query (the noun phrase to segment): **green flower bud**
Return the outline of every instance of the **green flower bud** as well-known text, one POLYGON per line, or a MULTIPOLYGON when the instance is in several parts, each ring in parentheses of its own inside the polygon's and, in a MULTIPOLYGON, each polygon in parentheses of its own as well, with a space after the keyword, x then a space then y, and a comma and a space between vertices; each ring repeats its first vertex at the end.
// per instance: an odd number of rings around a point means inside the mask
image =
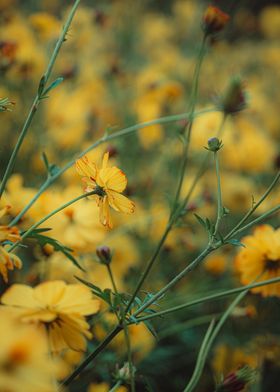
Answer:
POLYGON ((100 263, 103 264, 108 265, 111 263, 112 257, 111 251, 109 247, 107 246, 101 246, 96 248, 96 253, 98 257, 100 263))
POLYGON ((208 140, 208 147, 204 147, 210 151, 215 152, 216 152, 220 150, 222 146, 222 141, 220 141, 217 137, 213 137, 208 140))

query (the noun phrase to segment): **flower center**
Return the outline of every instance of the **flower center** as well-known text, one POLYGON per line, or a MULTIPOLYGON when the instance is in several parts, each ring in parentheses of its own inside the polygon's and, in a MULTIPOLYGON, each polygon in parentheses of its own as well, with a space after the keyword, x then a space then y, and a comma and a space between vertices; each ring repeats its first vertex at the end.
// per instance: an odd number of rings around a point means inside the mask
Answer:
POLYGON ((265 261, 265 270, 271 271, 275 271, 279 269, 280 267, 280 259, 275 260, 267 259, 265 261))
POLYGON ((107 194, 106 193, 103 187, 102 187, 98 185, 97 184, 94 190, 98 196, 103 197, 107 194))

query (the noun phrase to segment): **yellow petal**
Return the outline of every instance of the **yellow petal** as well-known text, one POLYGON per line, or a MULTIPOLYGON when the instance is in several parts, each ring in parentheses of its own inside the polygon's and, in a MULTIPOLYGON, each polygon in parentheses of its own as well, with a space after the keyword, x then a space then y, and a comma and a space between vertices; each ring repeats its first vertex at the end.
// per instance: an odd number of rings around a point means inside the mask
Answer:
POLYGON ((63 323, 61 329, 61 333, 66 344, 72 349, 76 351, 85 351, 86 347, 86 340, 81 332, 77 331, 75 328, 67 323, 63 323))
POLYGON ((64 294, 66 287, 66 283, 63 281, 48 281, 43 283, 42 283, 35 287, 34 290, 34 298, 38 300, 41 304, 46 305, 54 305, 58 303, 60 301, 64 294))
MULTIPOLYGON (((112 167, 107 169, 105 175, 104 181, 106 188, 119 192, 123 192, 127 185, 127 179, 125 175, 121 170, 116 167, 112 167)), ((101 172, 100 175, 101 177, 101 172)))
POLYGON ((26 314, 22 315, 21 320, 22 318, 22 321, 30 322, 34 322, 39 321, 44 323, 48 323, 55 320, 57 318, 57 314, 51 311, 45 310, 39 310, 35 312, 30 312, 26 314))
POLYGON ((60 326, 57 323, 53 322, 55 323, 51 323, 48 330, 49 336, 50 347, 52 352, 59 352, 65 348, 66 348, 69 346, 65 343, 60 326))
POLYGON ((100 221, 103 225, 109 227, 107 228, 112 228, 112 223, 109 208, 108 196, 104 196, 99 206, 100 210, 99 211, 99 215, 100 221))
POLYGON ((59 302, 56 308, 60 311, 66 313, 75 313, 83 315, 88 315, 96 313, 99 309, 100 305, 100 301, 92 299, 92 294, 90 290, 86 287, 80 284, 69 284, 66 289, 62 299, 59 302))
POLYGON ((129 199, 123 195, 114 191, 109 190, 111 191, 107 191, 109 202, 110 205, 117 211, 129 214, 133 213, 135 209, 135 204, 129 199))
POLYGON ((102 164, 102 169, 105 169, 107 167, 109 158, 109 152, 106 152, 103 157, 102 164))
POLYGON ((97 170, 96 165, 92 162, 90 162, 87 156, 83 156, 83 157, 77 160, 76 163, 76 169, 78 173, 82 176, 85 176, 93 179, 94 181, 95 179, 97 174, 97 170))
POLYGON ((14 284, 4 293, 1 300, 3 304, 7 305, 20 307, 25 308, 37 308, 41 305, 40 304, 34 297, 34 293, 32 288, 26 285, 20 284, 14 284))

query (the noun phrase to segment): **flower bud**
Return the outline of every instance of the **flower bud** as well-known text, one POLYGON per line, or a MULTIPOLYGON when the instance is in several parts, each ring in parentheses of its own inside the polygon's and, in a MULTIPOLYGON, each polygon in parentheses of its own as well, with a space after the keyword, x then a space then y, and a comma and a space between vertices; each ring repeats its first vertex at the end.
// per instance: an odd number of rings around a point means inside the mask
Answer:
POLYGON ((238 77, 234 77, 231 81, 224 95, 218 99, 218 107, 226 114, 233 114, 238 112, 246 108, 247 104, 246 93, 244 89, 244 82, 238 77))
MULTIPOLYGON (((115 378, 124 382, 124 383, 129 381, 131 377, 130 372, 130 367, 128 362, 126 362, 121 369, 117 369, 117 371, 115 375, 117 377, 115 378)), ((133 367, 132 372, 135 373, 135 367, 133 367)))
POLYGON ((206 10, 203 17, 203 29, 206 35, 209 35, 217 33, 221 31, 229 21, 229 15, 225 13, 218 8, 210 5, 206 10))
POLYGON ((208 140, 208 147, 205 148, 209 150, 209 151, 216 152, 221 149, 222 145, 222 141, 220 141, 217 137, 213 137, 208 140))
POLYGON ((107 246, 101 246, 96 248, 96 253, 98 257, 100 263, 103 264, 108 265, 111 263, 112 257, 111 251, 109 247, 107 246))
POLYGON ((245 366, 240 369, 236 371, 231 373, 216 387, 216 391, 214 392, 242 392, 246 385, 254 381, 256 375, 256 371, 248 366, 245 366))

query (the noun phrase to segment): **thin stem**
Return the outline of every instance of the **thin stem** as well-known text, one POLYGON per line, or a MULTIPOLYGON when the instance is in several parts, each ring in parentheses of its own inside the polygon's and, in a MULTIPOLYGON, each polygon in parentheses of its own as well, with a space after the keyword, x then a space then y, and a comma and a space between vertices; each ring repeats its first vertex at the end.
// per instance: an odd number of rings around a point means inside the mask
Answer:
POLYGON ((220 174, 219 163, 218 152, 214 152, 214 157, 216 173, 217 181, 217 215, 214 232, 213 235, 213 239, 215 239, 215 237, 218 231, 220 222, 222 218, 223 214, 222 200, 221 185, 220 174))
POLYGON ((106 264, 106 265, 108 272, 113 288, 114 291, 116 295, 119 295, 117 287, 115 281, 112 271, 110 264, 106 264))
POLYGON ((184 143, 182 164, 180 172, 178 185, 176 191, 175 197, 173 205, 173 209, 171 211, 171 217, 175 213, 181 192, 183 182, 188 160, 188 156, 190 143, 192 126, 193 126, 195 108, 197 100, 198 92, 198 85, 201 68, 205 53, 205 49, 207 40, 206 39, 206 35, 204 35, 200 48, 198 56, 198 60, 195 68, 192 87, 190 99, 189 112, 190 113, 185 133, 188 135, 184 143))
POLYGON ((179 282, 185 275, 191 271, 209 254, 214 250, 209 244, 199 256, 198 256, 187 266, 177 275, 166 285, 160 290, 155 294, 144 304, 131 315, 131 319, 134 320, 138 314, 142 313, 142 312, 160 298, 169 290, 179 282))
POLYGON ((0 187, 0 199, 3 193, 10 174, 13 169, 16 158, 19 150, 31 124, 35 114, 37 112, 38 106, 44 93, 44 89, 53 69, 56 59, 63 43, 65 41, 66 35, 70 26, 78 6, 81 0, 76 0, 69 14, 60 36, 57 42, 47 67, 46 71, 41 79, 40 86, 42 82, 42 88, 39 87, 25 122, 23 126, 17 141, 14 149, 11 155, 3 177, 0 187))
POLYGON ((130 338, 128 327, 128 326, 125 320, 124 320, 123 324, 125 339, 127 350, 128 360, 129 368, 130 384, 131 388, 131 392, 135 392, 135 378, 132 354, 130 338))
POLYGON ((167 225, 163 234, 152 256, 149 260, 147 264, 143 274, 142 274, 132 295, 125 310, 125 314, 126 313, 128 312, 143 284, 146 279, 156 260, 158 255, 159 254, 166 239, 172 227, 172 222, 167 225))
POLYGON ((14 250, 22 241, 25 238, 35 229, 51 217, 53 216, 62 210, 66 208, 76 202, 91 195, 98 194, 98 191, 94 190, 93 191, 83 194, 71 200, 63 205, 52 211, 40 220, 34 224, 26 231, 21 235, 21 239, 13 244, 8 250, 8 252, 10 252, 14 250))
POLYGON ((200 49, 197 63, 195 69, 190 100, 190 105, 189 118, 187 128, 187 139, 185 142, 183 150, 183 157, 181 169, 179 173, 179 179, 177 189, 176 191, 172 209, 171 210, 169 220, 166 226, 163 234, 152 256, 148 262, 143 273, 140 278, 132 295, 125 310, 125 314, 128 312, 151 270, 159 254, 166 239, 174 224, 177 220, 179 216, 178 212, 179 212, 182 206, 178 206, 178 202, 180 195, 184 177, 185 172, 187 165, 189 145, 190 145, 190 137, 192 125, 193 123, 198 91, 198 84, 201 67, 204 56, 205 50, 206 40, 206 36, 204 35, 200 49))
POLYGON ((168 309, 151 314, 142 317, 136 318, 136 321, 131 321, 131 323, 145 321, 157 317, 161 317, 168 314, 172 313, 176 311, 182 310, 192 306, 207 302, 213 300, 221 299, 221 298, 242 292, 248 290, 255 288, 260 287, 267 285, 278 283, 280 282, 280 277, 276 278, 273 278, 241 287, 236 288, 224 291, 203 297, 197 299, 183 304, 172 307, 168 309))
POLYGON ((250 222, 246 225, 242 227, 237 230, 235 230, 233 234, 234 236, 248 229, 258 223, 264 220, 269 217, 275 213, 280 210, 280 205, 277 205, 277 206, 269 210, 268 211, 257 218, 250 222))
MULTIPOLYGON (((183 203, 181 203, 185 206, 186 206, 195 189, 196 186, 201 177, 204 175, 205 171, 208 167, 208 163, 210 156, 212 153, 208 150, 205 156, 199 169, 198 170, 196 175, 191 185, 187 194, 184 199, 183 203)), ((221 121, 217 132, 217 136, 218 138, 221 136, 224 126, 227 116, 224 114, 221 121)))
MULTIPOLYGON (((120 300, 120 306, 121 318, 119 315, 117 311, 115 311, 116 316, 119 322, 123 327, 127 352, 129 368, 130 383, 132 392, 135 392, 135 385, 134 368, 133 364, 131 346, 129 332, 128 328, 127 321, 125 318, 125 313, 122 304, 120 300)), ((106 265, 113 289, 116 295, 119 296, 119 294, 115 281, 112 270, 110 264, 106 264, 106 265)))
MULTIPOLYGON (((214 328, 215 319, 212 319, 212 320, 207 330, 201 345, 197 359, 197 364, 200 364, 203 359, 203 356, 205 351, 207 347, 207 344, 213 332, 214 328)), ((199 371, 200 370, 198 366, 196 366, 190 382, 184 391, 185 392, 190 392, 191 389, 186 389, 190 386, 191 388, 195 382, 199 379, 200 376, 199 371)))
POLYGON ((81 364, 73 371, 71 375, 66 378, 61 384, 61 387, 68 386, 85 368, 91 363, 94 358, 96 358, 101 351, 108 346, 108 345, 123 328, 121 325, 117 325, 104 339, 97 347, 93 352, 88 355, 85 360, 83 360, 81 364))
POLYGON ((118 388, 122 385, 122 381, 120 380, 108 391, 111 392, 116 392, 118 388))
POLYGON ((280 171, 279 171, 274 178, 272 182, 268 188, 260 198, 258 202, 254 204, 253 205, 252 207, 245 215, 235 227, 226 235, 225 240, 232 237, 242 225, 242 224, 246 222, 246 221, 254 212, 267 197, 271 192, 277 183, 280 177, 280 171))
POLYGON ((214 329, 212 328, 205 338, 201 347, 194 371, 190 381, 184 390, 184 392, 192 392, 198 383, 203 371, 206 360, 212 345, 215 339, 226 321, 236 306, 243 298, 247 294, 248 290, 246 290, 238 295, 230 305, 224 313, 218 322, 214 329))
MULTIPOLYGON (((125 128, 110 135, 106 135, 101 138, 92 144, 87 148, 78 154, 76 158, 71 160, 53 175, 48 177, 39 189, 37 193, 30 201, 22 211, 10 222, 9 226, 15 225, 32 206, 45 191, 65 172, 75 164, 75 160, 83 156, 98 146, 107 142, 115 139, 119 137, 124 137, 129 135, 143 128, 157 124, 161 124, 173 122, 188 118, 189 113, 182 113, 184 114, 173 115, 160 118, 144 122, 125 128)), ((212 112, 218 110, 215 108, 210 108, 198 111, 193 115, 196 117, 205 113, 212 112)))

